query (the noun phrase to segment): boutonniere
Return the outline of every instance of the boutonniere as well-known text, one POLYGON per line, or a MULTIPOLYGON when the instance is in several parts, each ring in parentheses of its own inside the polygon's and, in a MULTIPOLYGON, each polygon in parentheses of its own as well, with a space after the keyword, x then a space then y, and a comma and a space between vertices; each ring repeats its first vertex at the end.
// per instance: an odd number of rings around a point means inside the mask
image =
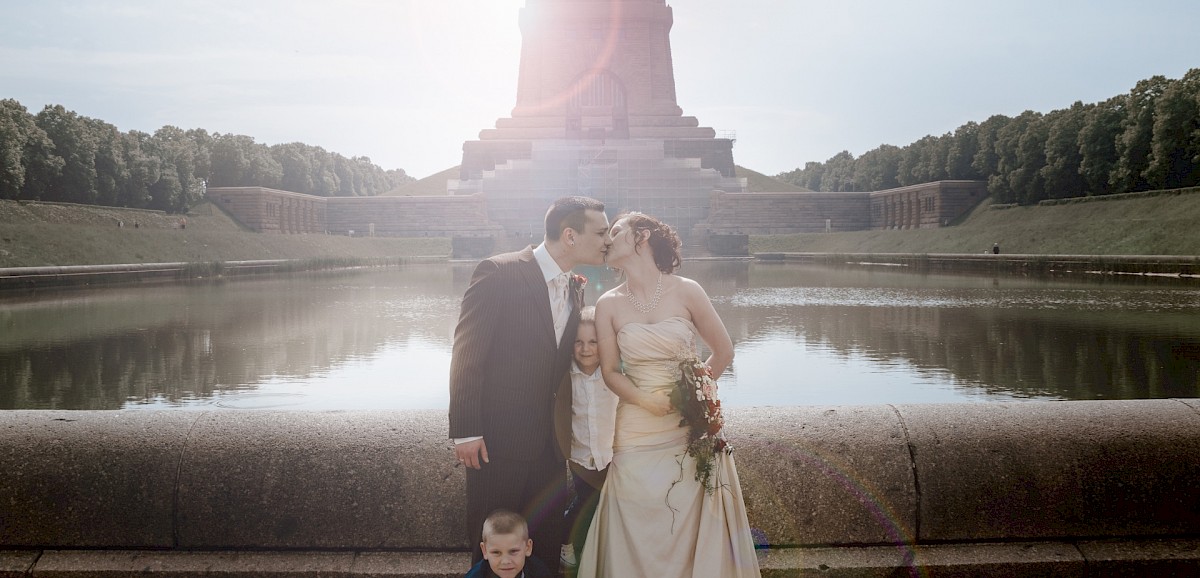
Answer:
POLYGON ((579 274, 572 274, 571 279, 575 286, 581 289, 586 286, 587 282, 587 277, 579 274))

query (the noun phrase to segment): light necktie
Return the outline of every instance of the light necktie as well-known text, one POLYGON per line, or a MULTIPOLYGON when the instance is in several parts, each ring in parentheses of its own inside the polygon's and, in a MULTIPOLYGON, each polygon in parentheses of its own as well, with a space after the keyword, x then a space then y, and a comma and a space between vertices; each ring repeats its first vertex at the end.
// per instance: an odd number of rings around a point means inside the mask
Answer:
POLYGON ((553 278, 551 284, 553 291, 554 299, 552 299, 552 313, 556 338, 556 342, 561 342, 569 313, 569 305, 568 292, 569 282, 568 273, 563 273, 553 278))

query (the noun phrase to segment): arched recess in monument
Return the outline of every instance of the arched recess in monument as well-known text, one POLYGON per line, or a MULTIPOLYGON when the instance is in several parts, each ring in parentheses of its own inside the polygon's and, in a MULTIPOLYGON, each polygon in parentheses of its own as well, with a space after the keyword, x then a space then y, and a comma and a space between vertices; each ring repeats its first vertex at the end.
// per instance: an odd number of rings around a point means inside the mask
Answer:
POLYGON ((571 85, 567 107, 566 138, 571 139, 587 138, 594 139, 629 139, 629 119, 625 85, 619 77, 607 69, 592 69, 582 74, 571 85))

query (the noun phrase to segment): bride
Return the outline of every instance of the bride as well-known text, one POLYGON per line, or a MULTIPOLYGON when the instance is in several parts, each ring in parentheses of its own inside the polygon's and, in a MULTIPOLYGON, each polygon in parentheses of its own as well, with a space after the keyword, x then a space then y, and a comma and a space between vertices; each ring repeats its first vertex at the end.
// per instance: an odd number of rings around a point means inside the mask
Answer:
POLYGON ((625 272, 626 282, 605 293, 597 302, 596 319, 601 367, 606 385, 619 396, 613 458, 579 563, 578 578, 643 576, 664 577, 718 576, 725 577, 760 576, 733 455, 717 451, 708 488, 696 477, 696 460, 687 454, 688 428, 680 426, 680 414, 672 408, 668 395, 680 376, 680 361, 695 356, 697 334, 713 352, 706 362, 718 378, 734 359, 731 339, 703 288, 694 281, 673 274, 680 264, 680 241, 672 228, 651 216, 635 212, 619 218, 611 228, 612 242, 606 263, 625 272))

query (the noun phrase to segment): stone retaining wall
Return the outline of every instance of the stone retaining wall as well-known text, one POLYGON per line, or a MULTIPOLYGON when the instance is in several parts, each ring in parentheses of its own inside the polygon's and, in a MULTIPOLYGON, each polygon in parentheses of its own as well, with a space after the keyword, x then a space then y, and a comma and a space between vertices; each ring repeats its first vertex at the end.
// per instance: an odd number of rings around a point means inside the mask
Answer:
POLYGON ((827 223, 831 232, 856 231, 871 229, 870 193, 860 192, 787 192, 731 193, 718 192, 712 194, 708 218, 694 228, 694 234, 741 234, 766 235, 826 232, 827 223))
POLYGON ((259 233, 309 233, 363 236, 412 237, 497 236, 503 233, 501 229, 488 221, 485 201, 482 195, 439 196, 321 197, 261 187, 211 187, 206 190, 207 197, 247 227, 259 233))
MULTIPOLYGON (((1190 575, 1200 570, 1200 400, 1172 400, 759 408, 729 409, 729 429, 752 523, 771 547, 760 552, 765 576, 1050 575, 1190 575)), ((233 574, 459 576, 467 569, 467 543, 461 534, 463 474, 447 449, 445 411, 262 412, 125 411, 121 412, 9 411, 0 419, 0 575, 233 574)))
POLYGON ((483 195, 465 195, 461 196, 410 196, 348 197, 328 198, 326 227, 331 234, 345 234, 353 229, 355 236, 416 237, 493 237, 502 234, 500 227, 489 222, 483 195))
POLYGON ((580 158, 598 162, 587 165, 587 179, 619 187, 623 196, 592 193, 616 210, 635 208, 655 215, 676 226, 682 235, 703 239, 710 235, 759 235, 941 227, 962 216, 987 195, 985 181, 940 181, 874 192, 720 192, 745 189, 744 183, 732 178, 732 161, 720 157, 729 154, 729 139, 715 139, 704 144, 665 141, 664 148, 637 140, 624 145, 593 145, 595 152, 545 143, 522 147, 509 143, 480 142, 465 148, 461 179, 450 182, 451 196, 390 197, 319 197, 259 187, 209 187, 206 195, 249 229, 266 233, 318 233, 389 236, 493 238, 496 247, 503 249, 515 236, 540 238, 545 207, 564 190, 578 189, 580 158), (487 186, 480 180, 486 166, 487 186), (675 159, 675 154, 700 156, 675 159))
POLYGON ((910 229, 943 227, 967 213, 988 195, 986 181, 946 180, 901 187, 870 193, 870 220, 872 229, 910 229))
POLYGON ((939 181, 873 192, 804 192, 712 193, 707 219, 695 226, 694 234, 705 235, 740 234, 765 235, 893 229, 939 228, 946 225, 970 211, 987 195, 986 183, 982 181, 939 181))

